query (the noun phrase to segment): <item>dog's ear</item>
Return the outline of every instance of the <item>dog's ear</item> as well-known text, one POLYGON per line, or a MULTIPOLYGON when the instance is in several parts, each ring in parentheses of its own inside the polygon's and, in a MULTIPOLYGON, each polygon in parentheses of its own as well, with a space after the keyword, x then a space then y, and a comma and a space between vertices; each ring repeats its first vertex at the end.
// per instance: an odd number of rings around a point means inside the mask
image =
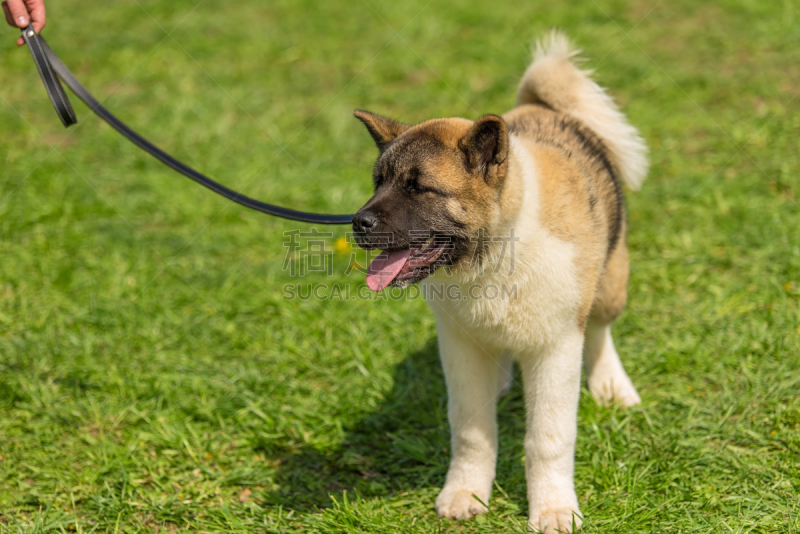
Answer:
POLYGON ((509 148, 509 139, 507 127, 503 119, 496 115, 485 115, 478 119, 459 142, 458 146, 463 153, 466 165, 471 172, 483 176, 489 183, 500 174, 501 166, 507 160, 509 148))
POLYGON ((381 152, 383 152, 386 146, 397 137, 409 128, 409 126, 378 115, 362 110, 355 110, 354 116, 364 123, 373 139, 381 152))

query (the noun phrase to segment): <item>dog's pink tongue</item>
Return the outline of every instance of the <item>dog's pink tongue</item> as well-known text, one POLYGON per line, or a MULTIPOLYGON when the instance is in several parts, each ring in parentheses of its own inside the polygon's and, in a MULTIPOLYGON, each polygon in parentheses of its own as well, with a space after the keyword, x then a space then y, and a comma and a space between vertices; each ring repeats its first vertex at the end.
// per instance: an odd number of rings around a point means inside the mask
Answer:
POLYGON ((412 250, 408 249, 400 251, 384 252, 374 259, 369 266, 366 277, 366 281, 369 288, 376 292, 380 291, 390 284, 399 273, 405 264, 412 250))

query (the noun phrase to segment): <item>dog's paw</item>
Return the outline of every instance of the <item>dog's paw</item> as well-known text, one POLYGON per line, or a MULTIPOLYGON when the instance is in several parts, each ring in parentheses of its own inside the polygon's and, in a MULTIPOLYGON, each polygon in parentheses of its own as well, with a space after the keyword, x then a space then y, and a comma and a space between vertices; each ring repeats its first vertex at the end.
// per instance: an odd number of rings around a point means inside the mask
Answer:
POLYGON ((641 399, 636 389, 628 376, 624 372, 620 374, 606 375, 600 373, 596 373, 588 378, 588 388, 595 399, 600 405, 607 406, 611 404, 616 404, 627 407, 637 405, 641 403, 641 399))
POLYGON ((535 532, 540 532, 544 534, 551 534, 572 533, 577 531, 581 526, 582 522, 580 514, 574 511, 570 508, 561 508, 557 509, 547 509, 540 512, 532 512, 529 521, 529 527, 535 532))
MULTIPOLYGON (((440 493, 436 500, 435 506, 438 515, 442 517, 460 520, 467 519, 479 514, 485 513, 489 510, 475 498, 472 494, 480 496, 479 492, 464 489, 450 488, 444 488, 440 493)), ((483 503, 489 501, 481 496, 483 503)))

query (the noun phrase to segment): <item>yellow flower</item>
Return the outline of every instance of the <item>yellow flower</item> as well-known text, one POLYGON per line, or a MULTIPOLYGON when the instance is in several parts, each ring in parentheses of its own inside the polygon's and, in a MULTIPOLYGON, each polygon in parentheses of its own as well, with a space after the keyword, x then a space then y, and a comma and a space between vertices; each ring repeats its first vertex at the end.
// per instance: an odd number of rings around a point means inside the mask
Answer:
POLYGON ((351 246, 345 237, 339 237, 336 241, 334 246, 338 254, 342 255, 347 253, 351 251, 351 246))

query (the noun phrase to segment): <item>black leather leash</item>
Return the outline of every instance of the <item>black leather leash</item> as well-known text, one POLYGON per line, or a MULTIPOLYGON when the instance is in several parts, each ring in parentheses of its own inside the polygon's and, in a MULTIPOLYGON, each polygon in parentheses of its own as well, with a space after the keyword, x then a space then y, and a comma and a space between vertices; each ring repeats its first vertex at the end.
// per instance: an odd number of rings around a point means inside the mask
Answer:
POLYGON ((228 188, 211 179, 171 156, 148 141, 103 107, 77 79, 64 64, 43 38, 35 32, 32 25, 22 30, 22 35, 31 52, 51 102, 65 127, 75 124, 77 120, 68 98, 59 81, 59 77, 92 111, 130 141, 149 154, 171 168, 220 195, 232 201, 260 212, 290 220, 322 224, 351 224, 353 215, 333 215, 302 212, 258 201, 228 188))

